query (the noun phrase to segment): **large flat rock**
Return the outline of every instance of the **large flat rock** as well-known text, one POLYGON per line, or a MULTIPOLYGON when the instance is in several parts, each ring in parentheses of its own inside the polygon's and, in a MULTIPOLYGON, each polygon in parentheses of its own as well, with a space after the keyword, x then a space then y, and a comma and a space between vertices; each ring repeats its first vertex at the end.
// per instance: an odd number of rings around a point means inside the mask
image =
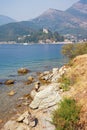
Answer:
POLYGON ((46 87, 45 89, 41 91, 36 93, 36 94, 33 101, 31 102, 30 107, 33 109, 39 108, 40 109, 44 109, 50 107, 54 105, 58 102, 59 102, 61 98, 59 93, 58 92, 59 84, 58 83, 55 83, 51 84, 47 86, 46 87))

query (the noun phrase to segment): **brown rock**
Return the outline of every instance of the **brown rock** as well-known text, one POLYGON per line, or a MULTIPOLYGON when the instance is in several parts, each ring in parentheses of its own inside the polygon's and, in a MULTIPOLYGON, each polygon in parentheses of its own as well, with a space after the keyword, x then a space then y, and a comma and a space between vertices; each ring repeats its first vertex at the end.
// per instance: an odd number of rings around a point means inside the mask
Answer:
POLYGON ((30 94, 26 94, 22 97, 25 99, 29 99, 32 100, 32 98, 30 94))
POLYGON ((4 121, 0 119, 0 124, 4 121))
POLYGON ((10 85, 14 84, 15 81, 10 79, 8 80, 6 80, 4 84, 6 85, 10 85))
POLYGON ((31 76, 29 76, 28 79, 29 81, 33 81, 35 79, 31 76))
POLYGON ((31 76, 29 76, 27 81, 25 81, 25 85, 29 85, 29 84, 33 83, 34 78, 31 76))
POLYGON ((21 68, 18 70, 18 74, 22 74, 20 75, 26 74, 31 71, 25 68, 21 68))
POLYGON ((10 96, 12 96, 17 93, 13 90, 11 90, 8 94, 10 96))
POLYGON ((32 83, 32 81, 26 81, 24 82, 26 86, 27 85, 28 85, 32 83))
POLYGON ((3 84, 1 81, 0 84, 3 84))

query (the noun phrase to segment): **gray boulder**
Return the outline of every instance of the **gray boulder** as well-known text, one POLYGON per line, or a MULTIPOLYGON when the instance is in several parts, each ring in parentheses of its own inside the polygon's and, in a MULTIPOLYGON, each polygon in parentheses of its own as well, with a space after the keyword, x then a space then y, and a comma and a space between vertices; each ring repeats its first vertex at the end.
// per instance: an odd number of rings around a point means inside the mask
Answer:
POLYGON ((61 98, 58 92, 59 86, 59 84, 58 83, 54 83, 49 85, 45 88, 45 89, 39 92, 37 92, 34 98, 34 99, 29 106, 33 109, 39 108, 40 109, 44 109, 50 107, 54 105, 58 102, 59 102, 61 98))

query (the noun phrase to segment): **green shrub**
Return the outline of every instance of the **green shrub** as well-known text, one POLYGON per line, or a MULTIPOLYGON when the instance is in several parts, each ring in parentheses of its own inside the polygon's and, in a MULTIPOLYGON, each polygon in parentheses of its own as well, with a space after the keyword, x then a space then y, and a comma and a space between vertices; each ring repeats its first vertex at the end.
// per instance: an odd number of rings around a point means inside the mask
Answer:
POLYGON ((70 60, 79 55, 86 54, 87 54, 87 43, 80 43, 76 44, 67 44, 62 47, 62 54, 69 58, 70 60))
POLYGON ((71 83, 69 78, 65 77, 65 75, 63 75, 60 79, 60 81, 59 81, 61 84, 60 89, 63 89, 63 91, 68 91, 69 89, 69 87, 71 83))
POLYGON ((77 123, 79 119, 80 107, 78 106, 77 105, 75 100, 73 99, 68 99, 66 98, 58 104, 58 108, 57 109, 53 111, 52 116, 52 124, 55 125, 56 130, 77 130, 77 123))

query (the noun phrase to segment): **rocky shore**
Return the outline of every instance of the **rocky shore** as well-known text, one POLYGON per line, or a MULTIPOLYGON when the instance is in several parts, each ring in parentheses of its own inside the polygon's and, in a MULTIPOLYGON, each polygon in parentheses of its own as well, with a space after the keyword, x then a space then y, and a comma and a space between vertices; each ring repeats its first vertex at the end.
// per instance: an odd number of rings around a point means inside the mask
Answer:
MULTIPOLYGON (((24 97, 20 97, 19 100, 23 100, 24 102, 24 98, 25 98, 24 107, 25 105, 24 110, 20 111, 20 113, 18 113, 8 121, 7 122, 2 129, 3 130, 22 130, 31 130, 29 129, 40 130, 45 130, 43 129, 51 130, 49 129, 54 130, 54 126, 50 123, 51 121, 51 112, 56 108, 56 104, 60 101, 62 97, 61 96, 62 90, 60 88, 60 83, 58 83, 58 79, 66 72, 67 68, 64 66, 59 69, 60 68, 53 68, 52 70, 43 72, 44 73, 37 73, 37 81, 33 78, 35 77, 29 76, 27 79, 24 83, 24 85, 29 85, 33 83, 34 86, 30 94, 25 94, 25 97, 24 97)), ((18 70, 19 75, 20 74, 25 74, 29 72, 29 70, 21 68, 21 69, 18 70)), ((15 81, 10 79, 5 82, 6 85, 10 85, 14 84, 15 81)), ((9 96, 15 96, 13 95, 17 92, 11 91, 7 94, 9 94, 9 96)))
MULTIPOLYGON (((87 126, 87 118, 86 120, 87 112, 87 108, 86 110, 87 105, 86 103, 87 99, 86 96, 87 98, 86 92, 87 94, 86 88, 87 80, 86 82, 87 73, 87 69, 86 71, 87 65, 87 55, 83 55, 85 56, 80 56, 75 58, 72 62, 72 65, 70 66, 64 66, 59 69, 60 68, 53 68, 52 70, 43 72, 44 73, 38 73, 37 76, 37 81, 35 80, 33 89, 32 90, 30 93, 30 94, 24 96, 28 99, 27 100, 27 102, 24 102, 24 105, 27 106, 23 111, 21 111, 15 115, 5 123, 1 130, 55 130, 55 128, 51 123, 52 117, 52 113, 57 107, 58 102, 60 102, 64 96, 73 97, 79 103, 83 106, 81 112, 80 122, 81 126, 79 129, 80 130, 86 130, 87 126), (60 80, 63 75, 66 75, 71 78, 71 79, 74 83, 73 82, 70 86, 70 90, 65 92, 63 90, 61 87, 61 83, 60 80), (80 88, 80 84, 78 83, 81 83, 82 86, 80 88), (28 101, 29 99, 31 99, 29 103, 28 101), (79 88, 77 86, 79 85, 79 88), (84 122, 85 124, 85 125, 83 124, 84 122), (84 85, 83 83, 84 80, 84 85), (79 96, 80 94, 80 98, 79 96), (83 100, 84 98, 84 102, 83 100), (82 114, 83 112, 83 116, 82 114)), ((32 83, 34 80, 34 78, 32 77, 28 77, 29 84, 33 84, 32 83)), ((25 97, 23 97, 19 99, 21 100, 25 97)))

